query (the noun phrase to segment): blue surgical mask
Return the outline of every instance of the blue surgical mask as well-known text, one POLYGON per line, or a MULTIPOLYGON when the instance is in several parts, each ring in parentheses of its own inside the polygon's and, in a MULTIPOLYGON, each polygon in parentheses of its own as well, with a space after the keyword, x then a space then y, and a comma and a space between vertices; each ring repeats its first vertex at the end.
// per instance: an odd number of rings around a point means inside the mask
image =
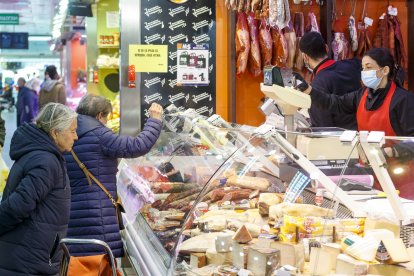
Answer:
POLYGON ((379 69, 377 70, 373 70, 361 71, 361 79, 363 83, 366 87, 371 88, 375 90, 377 89, 382 79, 382 77, 380 78, 377 77, 376 73, 379 69))

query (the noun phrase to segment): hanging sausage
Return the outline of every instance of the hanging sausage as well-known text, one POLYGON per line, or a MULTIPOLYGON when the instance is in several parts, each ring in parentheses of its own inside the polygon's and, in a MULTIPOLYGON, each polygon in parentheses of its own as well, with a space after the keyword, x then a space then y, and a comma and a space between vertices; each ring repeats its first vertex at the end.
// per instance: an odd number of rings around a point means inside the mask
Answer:
POLYGON ((296 12, 294 16, 294 27, 296 35, 296 40, 295 61, 295 68, 300 71, 304 68, 304 64, 302 54, 299 47, 300 41, 301 39, 304 34, 304 16, 302 12, 296 12))
POLYGON ((269 27, 267 24, 265 19, 261 19, 259 34, 259 41, 261 57, 262 64, 262 68, 267 65, 271 65, 272 61, 272 51, 273 45, 271 33, 269 27))
POLYGON ((296 35, 291 22, 290 22, 288 28, 287 26, 284 30, 284 33, 285 39, 287 43, 288 53, 288 55, 286 63, 286 67, 291 68, 293 68, 295 59, 296 45, 296 35))
POLYGON ((356 21, 354 15, 355 15, 356 1, 357 0, 353 0, 352 3, 352 12, 349 18, 348 26, 351 43, 351 48, 352 52, 353 52, 357 51, 358 47, 358 41, 356 25, 356 21))
POLYGON ((252 75, 256 77, 260 75, 261 73, 261 58, 259 42, 258 27, 258 20, 255 19, 254 13, 250 12, 247 18, 250 34, 250 52, 249 56, 248 63, 249 70, 252 75))
POLYGON ((367 25, 364 22, 366 4, 367 0, 364 0, 364 5, 361 18, 361 23, 359 24, 363 24, 363 26, 360 30, 358 39, 358 43, 357 56, 361 57, 363 56, 365 52, 372 48, 371 40, 370 38, 371 34, 369 30, 367 25))
POLYGON ((389 38, 388 23, 388 19, 386 14, 384 13, 379 19, 375 35, 373 41, 373 46, 376 48, 381 48, 381 47, 385 48, 389 48, 389 38))
POLYGON ((273 43, 273 49, 272 54, 273 56, 272 61, 272 65, 274 65, 280 67, 285 67, 288 56, 288 46, 285 37, 281 31, 279 29, 275 28, 271 28, 271 31, 273 43))
POLYGON ((236 46, 236 75, 242 75, 246 70, 249 56, 250 48, 250 39, 248 26, 247 17, 245 13, 240 13, 237 15, 236 34, 235 42, 236 46))
POLYGON ((269 0, 263 0, 262 5, 261 18, 265 19, 266 21, 269 17, 269 0))

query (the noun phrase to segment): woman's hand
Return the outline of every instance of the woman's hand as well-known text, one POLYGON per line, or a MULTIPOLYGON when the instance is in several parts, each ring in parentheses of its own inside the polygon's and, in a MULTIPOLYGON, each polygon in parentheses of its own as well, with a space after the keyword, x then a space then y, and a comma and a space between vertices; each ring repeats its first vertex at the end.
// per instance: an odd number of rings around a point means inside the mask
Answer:
POLYGON ((150 118, 152 118, 156 119, 161 120, 163 114, 163 110, 162 106, 156 103, 152 103, 151 107, 149 109, 150 118))

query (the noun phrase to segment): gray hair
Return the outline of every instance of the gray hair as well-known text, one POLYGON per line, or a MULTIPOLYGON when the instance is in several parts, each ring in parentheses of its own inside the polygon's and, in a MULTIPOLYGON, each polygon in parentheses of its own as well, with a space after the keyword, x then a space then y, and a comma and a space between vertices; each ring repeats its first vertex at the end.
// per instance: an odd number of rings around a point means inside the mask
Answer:
POLYGON ((112 113, 112 106, 111 102, 107 99, 101 96, 93 95, 88 94, 83 97, 79 103, 79 104, 76 111, 77 113, 83 115, 87 115, 96 118, 96 117, 99 113, 103 113, 104 117, 112 113))
POLYGON ((57 132, 61 132, 69 129, 74 120, 77 118, 77 113, 66 106, 58 103, 48 103, 42 108, 35 121, 37 126, 46 132, 50 134, 53 129, 57 131, 57 132))
POLYGON ((36 91, 38 93, 40 89, 40 86, 41 82, 39 78, 35 77, 33 78, 26 83, 25 87, 26 87, 31 90, 36 91))

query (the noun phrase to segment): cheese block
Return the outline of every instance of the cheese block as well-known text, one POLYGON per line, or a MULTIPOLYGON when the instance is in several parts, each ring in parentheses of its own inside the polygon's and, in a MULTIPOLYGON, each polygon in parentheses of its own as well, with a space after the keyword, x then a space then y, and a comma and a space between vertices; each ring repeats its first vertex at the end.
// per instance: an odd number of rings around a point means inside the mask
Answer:
POLYGON ((410 269, 401 266, 393 265, 379 264, 377 265, 370 265, 368 271, 369 274, 374 274, 388 276, 414 276, 414 271, 410 269))
POLYGON ((238 229, 236 233, 233 237, 233 240, 239 243, 247 243, 251 241, 252 239, 252 237, 249 231, 248 230, 244 224, 243 226, 238 229))
POLYGON ((234 266, 240 269, 244 269, 247 268, 247 260, 249 247, 253 244, 242 244, 235 242, 233 242, 233 249, 232 253, 233 263, 234 266))
POLYGON ((389 264, 402 263, 411 261, 411 259, 403 242, 402 239, 398 238, 400 239, 383 239, 382 242, 385 248, 388 253, 389 257, 388 259, 383 261, 389 264))
POLYGON ((216 251, 220 253, 229 252, 232 250, 232 235, 228 233, 222 233, 218 234, 215 240, 215 245, 216 251))
POLYGON ((248 258, 247 269, 251 271, 254 275, 267 276, 271 276, 276 270, 280 264, 280 251, 276 249, 254 247, 250 247, 248 253, 248 258))
POLYGON ((366 232, 373 229, 385 229, 389 230, 394 233, 395 238, 399 238, 400 236, 400 226, 397 224, 395 224, 385 220, 376 220, 367 218, 365 221, 364 230, 366 232))
POLYGON ((324 250, 321 248, 316 247, 311 250, 310 257, 310 272, 315 276, 322 275, 326 275, 330 273, 331 273, 332 268, 336 266, 335 265, 330 257, 330 256, 329 252, 324 250))
POLYGON ((203 267, 207 265, 207 261, 206 256, 204 253, 192 253, 190 256, 190 266, 193 268, 198 268, 203 267))
POLYGON ((194 268, 190 270, 187 270, 186 275, 187 276, 210 276, 213 274, 217 267, 217 265, 212 264, 199 268, 194 268))
POLYGON ((275 193, 263 193, 261 194, 260 194, 258 203, 259 211, 260 214, 266 216, 269 214, 269 208, 270 206, 278 204, 282 202, 282 198, 275 193))
POLYGON ((214 246, 209 248, 208 248, 206 252, 207 264, 221 265, 226 264, 232 264, 232 254, 231 252, 221 253, 217 252, 214 246))
POLYGON ((296 244, 280 242, 272 242, 270 246, 275 249, 279 249, 281 256, 281 264, 282 266, 289 265, 298 268, 303 272, 305 260, 305 249, 303 244, 296 244))
MULTIPOLYGON (((202 234, 191 238, 186 240, 179 246, 179 250, 183 252, 190 252, 201 253, 206 252, 206 250, 215 244, 215 240, 218 235, 222 232, 214 232, 212 233, 202 234)), ((225 231, 228 233, 232 236, 235 233, 232 231, 225 231)))
POLYGON ((274 205, 270 206, 269 211, 269 219, 276 220, 281 219, 285 215, 304 217, 310 216, 319 217, 332 217, 334 213, 333 209, 328 209, 308 204, 284 203, 280 203, 282 204, 274 205))
POLYGON ((340 254, 337 256, 336 263, 336 274, 353 275, 358 276, 362 275, 366 275, 368 271, 368 263, 363 262, 355 259, 345 254, 340 254))
POLYGON ((234 219, 230 219, 228 220, 227 221, 227 229, 232 230, 237 230, 243 226, 244 225, 247 229, 252 237, 253 238, 257 238, 261 232, 263 228, 258 225, 252 223, 248 223, 234 219))
POLYGON ((410 247, 406 249, 410 257, 410 262, 404 263, 400 263, 399 265, 403 266, 412 270, 414 270, 414 247, 410 247))
POLYGON ((329 256, 331 260, 330 259, 329 264, 331 264, 331 269, 335 269, 336 265, 336 261, 337 257, 341 252, 341 247, 339 244, 333 243, 325 243, 327 244, 322 244, 322 250, 328 253, 329 256))
POLYGON ((227 180, 227 185, 235 186, 243 188, 254 189, 256 189, 262 191, 266 191, 270 185, 270 182, 265 178, 260 177, 240 176, 230 176, 227 180))

